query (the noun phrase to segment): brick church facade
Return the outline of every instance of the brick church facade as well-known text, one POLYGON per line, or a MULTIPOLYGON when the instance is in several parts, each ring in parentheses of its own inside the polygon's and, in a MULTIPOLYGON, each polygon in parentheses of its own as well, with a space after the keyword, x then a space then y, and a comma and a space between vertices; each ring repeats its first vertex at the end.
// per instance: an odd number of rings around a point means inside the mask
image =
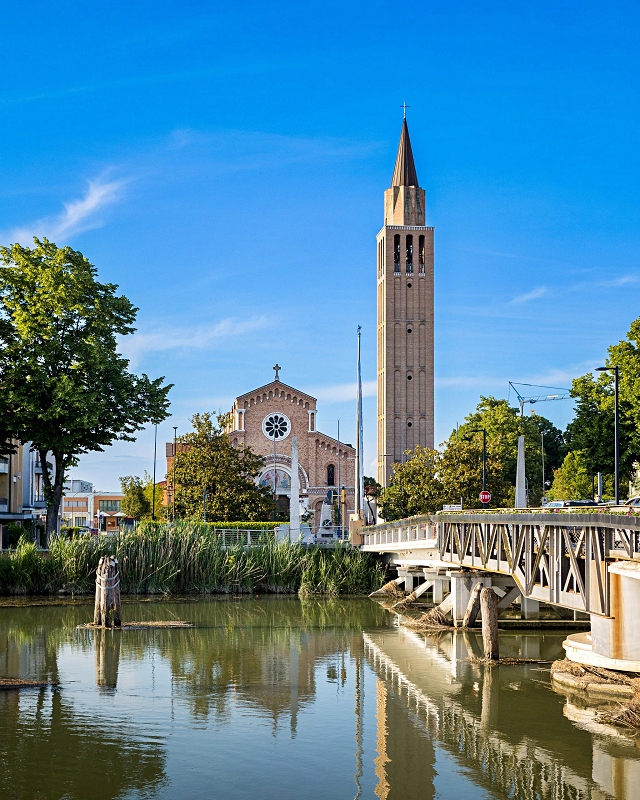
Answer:
POLYGON ((228 433, 234 446, 246 446, 265 458, 265 465, 259 478, 261 484, 273 488, 275 466, 276 492, 279 507, 288 509, 291 489, 291 437, 298 436, 300 498, 301 512, 311 511, 313 515, 308 522, 315 528, 331 523, 331 507, 327 500, 328 491, 345 488, 346 502, 343 524, 348 525, 349 514, 354 511, 355 479, 355 448, 318 431, 316 426, 317 406, 316 398, 283 383, 278 378, 270 383, 237 397, 233 405, 228 433))

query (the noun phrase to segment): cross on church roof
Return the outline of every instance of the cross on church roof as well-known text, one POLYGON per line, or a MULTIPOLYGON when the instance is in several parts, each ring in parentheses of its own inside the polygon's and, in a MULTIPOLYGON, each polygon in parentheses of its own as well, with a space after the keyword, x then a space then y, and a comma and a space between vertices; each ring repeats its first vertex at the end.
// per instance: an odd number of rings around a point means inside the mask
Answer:
POLYGON ((273 369, 275 372, 275 380, 278 381, 279 381, 279 372, 281 368, 277 363, 276 364, 273 368, 273 369))
POLYGON ((403 108, 404 115, 404 119, 406 119, 406 109, 410 107, 404 102, 401 107, 403 108))

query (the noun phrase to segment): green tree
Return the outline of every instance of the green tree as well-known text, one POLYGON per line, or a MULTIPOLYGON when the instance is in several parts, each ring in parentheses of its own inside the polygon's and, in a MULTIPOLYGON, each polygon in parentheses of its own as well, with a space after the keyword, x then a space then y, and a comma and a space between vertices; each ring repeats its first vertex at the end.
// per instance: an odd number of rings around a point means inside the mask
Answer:
POLYGON ((587 467, 583 453, 579 451, 570 451, 565 458, 562 466, 553 472, 553 483, 547 494, 550 500, 579 500, 592 498, 593 482, 592 474, 587 467))
POLYGON ((55 532, 65 475, 83 453, 102 450, 115 440, 134 441, 134 433, 150 422, 160 421, 167 416, 169 385, 163 386, 163 378, 152 380, 145 375, 138 377, 128 371, 128 361, 118 353, 116 337, 132 334, 137 310, 126 297, 116 295, 117 285, 98 283, 96 269, 82 254, 68 247, 60 248, 47 240, 34 239, 35 247, 31 249, 17 244, 0 248, 0 260, 5 266, 0 272, 0 414, 8 430, 21 441, 31 441, 43 464, 47 464, 47 454, 52 453, 55 460, 53 469, 42 472, 47 508, 47 533, 55 532))
MULTIPOLYGON (((174 464, 175 474, 175 503, 177 516, 192 519, 203 519, 204 491, 207 496, 207 521, 267 521, 273 515, 273 505, 271 489, 257 485, 256 480, 264 464, 264 459, 247 447, 233 447, 225 430, 228 415, 217 415, 217 419, 208 413, 194 415, 191 421, 194 430, 178 438, 177 451, 174 464)), ((173 469, 167 477, 168 481, 173 481, 173 469)))
MULTIPOLYGON (((524 417, 519 416, 518 410, 510 406, 506 400, 482 396, 476 410, 465 418, 464 424, 449 438, 447 445, 456 440, 465 440, 470 437, 477 456, 481 461, 482 435, 478 433, 472 434, 473 429, 486 429, 488 460, 490 452, 496 461, 488 472, 495 482, 499 478, 514 488, 508 499, 500 480, 496 486, 497 495, 488 487, 492 494, 492 505, 508 505, 513 503, 515 491, 518 437, 523 435, 525 439, 525 461, 530 505, 538 505, 542 495, 542 433, 544 433, 545 467, 545 477, 562 463, 566 450, 562 432, 547 419, 537 414, 524 417)), ((461 464, 459 469, 474 471, 471 454, 462 449, 460 456, 469 460, 465 467, 461 464)), ((468 492, 475 483, 465 479, 462 473, 456 479, 462 482, 462 488, 469 484, 468 492)), ((451 468, 447 480, 451 481, 456 474, 456 468, 451 468)), ((463 492, 458 497, 463 496, 469 502, 477 502, 463 492)), ((446 481, 447 496, 451 496, 446 481)))
POLYGON ((380 492, 378 503, 382 517, 388 521, 405 518, 410 516, 433 513, 441 507, 444 490, 438 472, 442 457, 438 451, 425 448, 418 447, 406 453, 407 457, 405 464, 394 463, 388 487, 380 492))
MULTIPOLYGON (((166 519, 167 515, 167 508, 164 504, 165 496, 165 487, 163 483, 155 484, 155 517, 156 521, 166 519)), ((151 520, 154 507, 153 503, 154 491, 154 486, 152 476, 145 471, 143 480, 144 494, 149 506, 149 511, 148 516, 144 518, 151 520)))
POLYGON ((122 501, 121 508, 123 512, 137 521, 150 518, 151 512, 151 505, 148 498, 145 493, 145 485, 143 480, 136 476, 126 476, 120 478, 121 487, 124 496, 122 501))
MULTIPOLYGON (((614 377, 612 372, 604 372, 595 379, 592 372, 573 381, 571 394, 577 399, 575 416, 567 430, 567 440, 571 448, 582 452, 587 471, 591 474, 602 472, 611 476, 614 472, 614 377)), ((619 366, 620 486, 623 491, 626 482, 634 477, 634 464, 640 460, 640 318, 631 323, 627 338, 608 348, 607 367, 619 366)))
MULTIPOLYGON (((479 495, 483 488, 482 477, 482 436, 479 434, 470 439, 453 434, 445 444, 439 467, 439 478, 443 487, 442 504, 450 504, 463 503, 464 508, 483 508, 479 495)), ((515 489, 505 477, 501 450, 496 440, 487 438, 486 487, 491 494, 490 507, 507 507, 513 505, 515 489)))

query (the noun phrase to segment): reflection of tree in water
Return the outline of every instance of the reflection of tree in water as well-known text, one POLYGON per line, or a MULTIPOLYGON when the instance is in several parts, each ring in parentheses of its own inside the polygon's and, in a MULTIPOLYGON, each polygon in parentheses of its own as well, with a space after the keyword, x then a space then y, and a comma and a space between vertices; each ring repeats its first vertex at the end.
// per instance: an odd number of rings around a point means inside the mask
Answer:
MULTIPOLYGON (((135 791, 145 792, 155 790, 164 780, 164 750, 155 743, 140 743, 137 728, 121 718, 99 717, 76 711, 72 703, 65 698, 65 687, 58 689, 47 689, 0 692, 0 768, 2 775, 0 798, 68 798, 72 800, 104 800, 135 791)), ((1 609, 0 614, 0 675, 55 682, 59 680, 57 654, 60 647, 72 641, 76 624, 86 619, 86 608, 64 607, 21 609, 19 613, 7 613, 16 609, 1 609)), ((117 658, 107 650, 103 652, 104 667, 102 673, 106 682, 113 682, 113 667, 117 668, 117 658)))
MULTIPOLYGON (((314 700, 316 691, 315 672, 318 663, 338 655, 343 656, 361 648, 361 631, 364 623, 376 628, 388 624, 388 614, 376 604, 359 601, 331 601, 310 599, 303 602, 287 600, 224 602, 200 605, 195 608, 198 628, 169 631, 154 631, 156 646, 169 657, 177 691, 185 697, 196 717, 205 718, 212 712, 223 717, 228 714, 231 700, 240 701, 253 710, 265 713, 276 724, 283 713, 290 714, 294 730, 297 712, 314 700)), ((339 671, 344 681, 344 666, 339 671)))

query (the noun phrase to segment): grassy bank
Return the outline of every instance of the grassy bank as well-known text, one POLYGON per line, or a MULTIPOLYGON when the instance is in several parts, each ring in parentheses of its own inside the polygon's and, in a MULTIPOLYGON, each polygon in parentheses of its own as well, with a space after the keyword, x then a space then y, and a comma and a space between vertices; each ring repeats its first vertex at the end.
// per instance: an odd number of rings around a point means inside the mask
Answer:
POLYGON ((331 595, 368 593, 385 582, 384 569, 371 555, 346 547, 338 547, 334 549, 306 548, 298 544, 278 543, 267 533, 263 542, 248 549, 239 544, 223 547, 221 538, 207 526, 190 523, 176 523, 169 525, 141 525, 135 530, 111 537, 77 536, 70 539, 56 539, 51 542, 48 556, 43 556, 33 543, 21 540, 16 549, 0 559, 0 590, 3 594, 26 593, 32 594, 53 593, 63 590, 71 592, 93 592, 97 564, 102 555, 113 554, 119 559, 122 588, 123 593, 142 594, 206 592, 210 593, 251 592, 319 594, 331 595))

